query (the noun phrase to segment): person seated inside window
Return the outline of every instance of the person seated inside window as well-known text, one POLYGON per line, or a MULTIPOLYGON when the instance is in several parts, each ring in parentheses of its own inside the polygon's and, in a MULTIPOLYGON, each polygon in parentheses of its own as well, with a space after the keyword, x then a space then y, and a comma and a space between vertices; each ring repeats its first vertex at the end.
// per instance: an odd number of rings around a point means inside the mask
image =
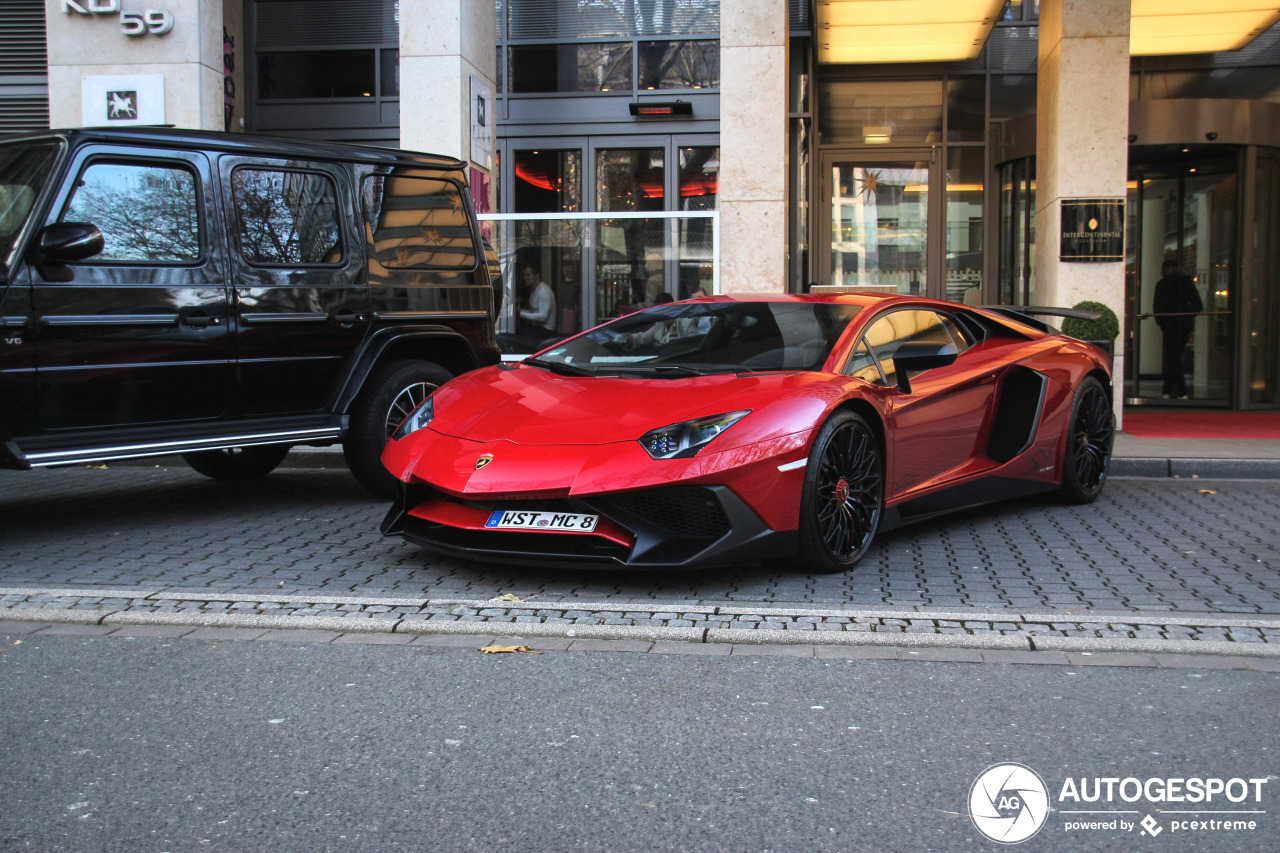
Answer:
POLYGON ((521 270, 522 281, 527 297, 527 307, 520 307, 516 333, 522 337, 536 340, 541 340, 555 335, 556 300, 554 292, 550 286, 542 280, 540 272, 533 264, 525 264, 521 270))

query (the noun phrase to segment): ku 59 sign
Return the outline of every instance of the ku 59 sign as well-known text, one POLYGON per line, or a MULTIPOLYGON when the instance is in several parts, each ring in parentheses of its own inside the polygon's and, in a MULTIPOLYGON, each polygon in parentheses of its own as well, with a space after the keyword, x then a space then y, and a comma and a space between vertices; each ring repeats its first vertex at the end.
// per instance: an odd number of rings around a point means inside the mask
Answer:
POLYGON ((164 35, 172 29, 174 22, 172 14, 166 10, 125 11, 121 9, 121 0, 62 0, 62 11, 66 14, 92 15, 96 16, 115 15, 119 17, 121 32, 127 36, 164 35))

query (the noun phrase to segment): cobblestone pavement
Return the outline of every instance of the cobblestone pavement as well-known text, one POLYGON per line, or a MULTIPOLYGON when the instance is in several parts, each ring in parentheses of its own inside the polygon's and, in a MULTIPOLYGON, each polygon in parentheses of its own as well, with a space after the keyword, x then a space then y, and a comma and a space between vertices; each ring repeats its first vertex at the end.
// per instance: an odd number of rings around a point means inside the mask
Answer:
POLYGON ((499 634, 622 637, 653 629, 667 639, 736 642, 858 642, 939 642, 948 635, 993 648, 1049 649, 1121 638, 1132 643, 1196 641, 1207 652, 1220 643, 1255 644, 1253 654, 1280 650, 1280 481, 1113 479, 1098 503, 1079 508, 1027 500, 971 511, 886 534, 851 574, 816 575, 797 564, 679 573, 588 572, 488 565, 434 555, 376 532, 386 504, 366 496, 343 469, 284 469, 249 484, 214 482, 183 468, 119 466, 0 473, 0 618, 27 618, 65 610, 52 620, 214 625, 279 624, 350 631, 453 632, 483 630, 499 634))

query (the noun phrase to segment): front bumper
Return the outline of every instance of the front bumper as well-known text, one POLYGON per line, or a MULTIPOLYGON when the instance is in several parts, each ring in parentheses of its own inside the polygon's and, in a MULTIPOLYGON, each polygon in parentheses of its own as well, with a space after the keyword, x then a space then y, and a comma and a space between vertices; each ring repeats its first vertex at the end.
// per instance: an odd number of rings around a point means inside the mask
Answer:
POLYGON ((423 484, 402 484, 397 498, 380 527, 385 535, 398 535, 430 550, 465 558, 536 565, 650 569, 675 569, 752 563, 796 553, 796 531, 774 531, 728 487, 681 485, 571 498, 471 500, 452 497, 423 484), (485 521, 494 510, 534 510, 599 514, 602 518, 593 533, 533 532, 485 529, 485 521))

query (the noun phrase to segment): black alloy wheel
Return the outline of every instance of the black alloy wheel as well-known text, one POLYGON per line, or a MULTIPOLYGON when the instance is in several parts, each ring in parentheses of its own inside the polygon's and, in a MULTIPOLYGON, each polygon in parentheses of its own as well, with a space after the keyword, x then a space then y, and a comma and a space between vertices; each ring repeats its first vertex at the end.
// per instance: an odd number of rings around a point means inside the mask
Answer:
POLYGON ((801 500, 800 537, 802 554, 814 569, 829 572, 842 572, 852 567, 869 549, 881 519, 884 496, 883 460, 876 434, 860 415, 847 411, 838 413, 821 426, 813 445, 806 470, 801 500))
POLYGON ((345 459, 353 475, 370 492, 383 497, 394 497, 399 482, 381 463, 382 451, 392 434, 408 414, 442 384, 453 376, 436 364, 423 360, 399 360, 386 363, 373 372, 352 407, 348 433, 343 446, 345 459))
POLYGON ((1059 494, 1064 502, 1081 504, 1091 502, 1100 494, 1106 478, 1115 434, 1113 409, 1104 388, 1097 378, 1090 376, 1082 381, 1075 394, 1063 462, 1062 478, 1059 494))

